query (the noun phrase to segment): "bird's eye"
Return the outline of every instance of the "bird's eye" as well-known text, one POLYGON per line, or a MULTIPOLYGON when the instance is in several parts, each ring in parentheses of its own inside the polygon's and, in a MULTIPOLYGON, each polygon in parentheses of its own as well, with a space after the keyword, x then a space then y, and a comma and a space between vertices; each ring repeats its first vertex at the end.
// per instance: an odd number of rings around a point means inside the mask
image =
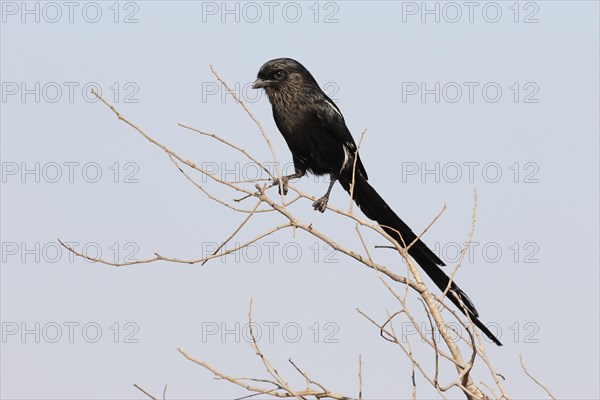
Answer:
POLYGON ((279 70, 277 71, 276 71, 274 75, 277 80, 278 78, 278 80, 283 78, 285 74, 283 70, 279 70))

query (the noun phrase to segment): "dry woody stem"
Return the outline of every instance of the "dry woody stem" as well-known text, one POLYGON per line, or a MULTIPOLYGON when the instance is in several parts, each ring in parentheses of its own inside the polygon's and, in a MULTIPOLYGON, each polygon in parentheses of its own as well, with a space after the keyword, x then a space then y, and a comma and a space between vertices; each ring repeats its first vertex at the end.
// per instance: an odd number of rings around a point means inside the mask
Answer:
MULTIPOLYGON (((257 166, 266 175, 255 181, 229 182, 204 169, 155 139, 141 127, 127 119, 112 105, 96 92, 92 92, 116 117, 165 154, 173 166, 211 201, 243 216, 240 222, 212 254, 187 259, 155 253, 146 259, 120 263, 92 257, 77 251, 59 239, 59 243, 78 257, 115 267, 161 262, 205 265, 209 261, 237 252, 280 231, 288 230, 304 232, 327 244, 356 264, 370 269, 395 302, 397 309, 393 311, 385 310, 383 317, 376 317, 357 308, 358 314, 374 327, 373 341, 380 337, 400 350, 411 366, 411 374, 405 377, 406 394, 390 393, 390 396, 418 398, 420 385, 431 385, 441 398, 456 397, 460 392, 466 399, 510 399, 486 352, 483 340, 472 322, 447 306, 444 301, 447 290, 438 297, 427 288, 406 249, 414 243, 399 243, 387 234, 382 227, 364 219, 353 212, 352 201, 347 211, 328 205, 327 209, 353 224, 362 247, 358 250, 344 246, 318 229, 315 224, 300 220, 287 207, 296 202, 312 203, 317 199, 291 184, 289 188, 294 195, 286 197, 277 194, 276 188, 271 189, 271 181, 281 176, 275 152, 266 131, 246 106, 211 67, 211 71, 240 105, 257 128, 270 152, 275 168, 274 174, 256 157, 226 138, 180 123, 179 127, 198 134, 237 153, 257 166), (384 241, 405 260, 407 267, 405 276, 394 272, 398 265, 388 267, 377 262, 369 250, 366 231, 384 241), (259 224, 260 214, 277 213, 282 221, 275 226, 264 228, 261 233, 228 249, 226 245, 239 235, 247 224, 259 224), (407 335, 397 333, 394 325, 399 320, 408 321, 416 333, 411 344, 407 335), (230 189, 234 198, 217 197, 210 189, 210 184, 230 189), (423 309, 411 310, 407 301, 413 296, 420 301, 423 309), (209 184, 200 184, 197 175, 209 177, 209 184), (473 380, 476 362, 480 360, 477 371, 478 383, 473 380), (249 208, 242 207, 248 198, 255 200, 249 208), (451 328, 457 324, 461 327, 461 331, 451 328), (425 317, 416 316, 417 311, 425 317)), ((265 377, 234 377, 191 355, 182 349, 177 349, 186 359, 206 370, 216 378, 242 388, 249 393, 245 398, 256 396, 261 397, 308 399, 348 399, 353 397, 331 390, 290 359, 288 369, 305 380, 305 387, 292 387, 279 368, 275 367, 259 344, 250 327, 252 350, 264 368, 265 377)), ((363 379, 375 361, 369 358, 363 369, 363 355, 358 355, 357 399, 368 398, 369 387, 363 379)), ((467 242, 451 275, 451 282, 462 263, 474 233, 476 222, 477 195, 475 192, 471 224, 467 242)), ((154 396, 137 384, 134 387, 150 399, 164 399, 168 396, 166 384, 160 396, 154 396)), ((525 374, 545 391, 548 397, 555 399, 548 389, 529 374, 521 358, 520 362, 525 374)), ((418 237, 423 236, 445 211, 445 205, 418 237)), ((250 302, 247 318, 252 328, 252 300, 250 302)), ((363 143, 363 130, 358 147, 363 143)))

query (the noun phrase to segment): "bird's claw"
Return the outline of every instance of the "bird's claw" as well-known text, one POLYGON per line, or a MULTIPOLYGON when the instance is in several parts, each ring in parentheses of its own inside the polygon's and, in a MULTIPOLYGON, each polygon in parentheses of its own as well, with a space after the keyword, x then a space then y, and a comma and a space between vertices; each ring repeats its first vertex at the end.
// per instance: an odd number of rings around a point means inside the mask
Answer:
POLYGON ((283 190, 283 195, 287 195, 288 191, 288 183, 289 179, 287 176, 283 176, 279 179, 280 178, 275 178, 273 181, 272 186, 278 186, 279 195, 280 194, 282 194, 282 188, 283 190), (280 187, 279 183, 281 179, 281 185, 280 187))
POLYGON ((315 211, 318 211, 322 213, 326 210, 329 196, 325 195, 313 203, 313 207, 315 211))

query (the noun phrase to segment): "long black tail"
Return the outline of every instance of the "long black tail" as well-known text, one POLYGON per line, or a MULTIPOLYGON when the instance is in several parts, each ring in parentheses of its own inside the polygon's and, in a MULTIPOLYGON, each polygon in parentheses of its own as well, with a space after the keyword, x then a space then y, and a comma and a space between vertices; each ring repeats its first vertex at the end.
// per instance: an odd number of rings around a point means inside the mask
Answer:
MULTIPOLYGON (((355 187, 353 191, 353 199, 367 217, 379 223, 385 231, 401 245, 411 243, 418 237, 396 214, 361 174, 357 171, 355 181, 355 187)), ((446 290, 450 279, 440 267, 446 265, 419 239, 413 245, 408 252, 438 287, 442 291, 446 290)), ((490 339, 496 344, 502 346, 500 342, 478 318, 478 313, 472 301, 453 281, 446 296, 464 313, 464 307, 475 325, 490 339)), ((350 193, 351 176, 341 176, 339 180, 344 189, 350 193)))

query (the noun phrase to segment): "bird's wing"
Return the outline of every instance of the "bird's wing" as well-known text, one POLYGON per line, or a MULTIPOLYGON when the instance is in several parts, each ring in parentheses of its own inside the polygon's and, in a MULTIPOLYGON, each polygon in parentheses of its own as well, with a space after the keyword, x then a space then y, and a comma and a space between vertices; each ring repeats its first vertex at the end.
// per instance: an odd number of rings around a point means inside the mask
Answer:
MULTIPOLYGON (((344 151, 352 155, 356 154, 357 147, 353 137, 346 125, 342 113, 332 100, 327 97, 320 100, 320 104, 315 108, 318 110, 317 115, 324 129, 333 135, 337 141, 345 147, 344 151)), ((361 172, 364 177, 368 179, 366 171, 359 156, 356 164, 357 170, 361 172)))

